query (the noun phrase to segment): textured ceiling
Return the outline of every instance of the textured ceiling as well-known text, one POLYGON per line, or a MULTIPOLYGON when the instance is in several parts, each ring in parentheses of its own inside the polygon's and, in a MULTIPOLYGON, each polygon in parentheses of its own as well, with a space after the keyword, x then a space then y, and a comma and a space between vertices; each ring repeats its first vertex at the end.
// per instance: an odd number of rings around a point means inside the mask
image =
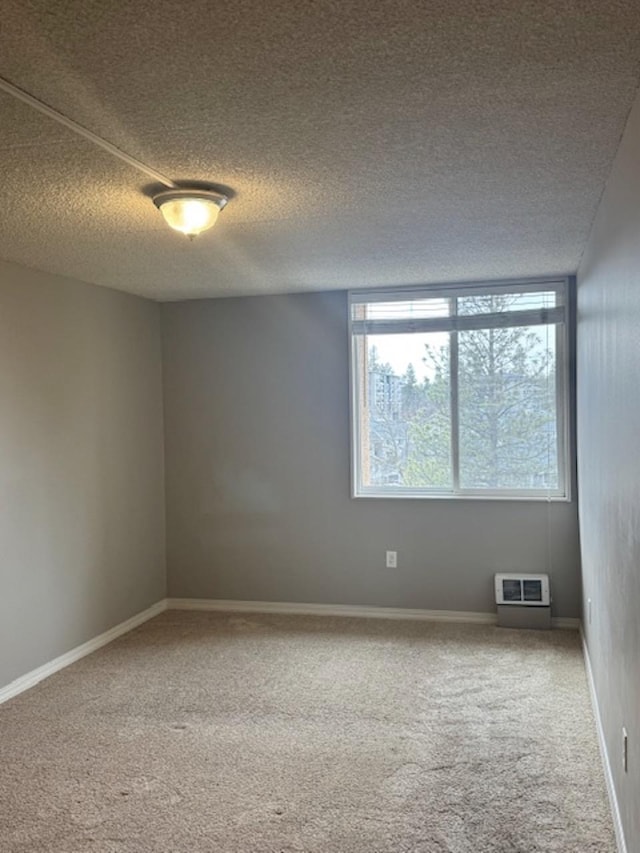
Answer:
POLYGON ((602 0, 392 0, 375 4, 367 0, 191 0, 187 3, 164 0, 3 0, 0 24, 0 75, 174 180, 202 180, 231 187, 235 194, 213 230, 192 243, 167 228, 148 197, 150 179, 7 94, 0 94, 0 159, 3 183, 0 222, 0 257, 161 300, 575 272, 638 82, 640 55, 640 3, 602 0))

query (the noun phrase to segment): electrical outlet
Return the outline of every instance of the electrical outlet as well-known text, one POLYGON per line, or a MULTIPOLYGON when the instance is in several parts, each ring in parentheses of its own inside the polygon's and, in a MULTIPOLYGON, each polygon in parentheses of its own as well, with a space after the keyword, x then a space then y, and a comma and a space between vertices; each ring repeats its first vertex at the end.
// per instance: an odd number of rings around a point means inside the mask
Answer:
POLYGON ((397 568, 397 552, 388 550, 386 553, 386 568, 397 568))
POLYGON ((622 729, 622 762, 624 773, 628 772, 628 736, 625 726, 622 729))
POLYGON ((592 620, 592 602, 591 598, 588 598, 587 607, 587 620, 589 625, 591 624, 592 620))

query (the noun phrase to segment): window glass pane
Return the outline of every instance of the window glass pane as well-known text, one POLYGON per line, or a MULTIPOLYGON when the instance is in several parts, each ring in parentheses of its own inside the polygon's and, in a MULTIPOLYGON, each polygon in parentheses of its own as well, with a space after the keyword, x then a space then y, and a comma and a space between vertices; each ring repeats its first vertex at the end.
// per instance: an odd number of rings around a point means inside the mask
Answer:
POLYGON ((359 390, 361 483, 366 486, 450 488, 452 483, 451 464, 451 431, 449 377, 449 335, 445 333, 356 336, 355 349, 359 375, 359 390))
MULTIPOLYGON (((458 332, 459 360, 459 408, 460 486, 469 489, 558 489, 558 464, 555 375, 555 327, 535 326, 458 332)), ((505 297, 473 297, 480 299, 505 297)))
POLYGON ((473 315, 514 311, 550 309, 556 306, 556 294, 553 290, 543 292, 506 293, 462 296, 458 297, 458 313, 462 315, 473 315))
POLYGON ((450 300, 443 298, 431 298, 427 299, 402 300, 385 302, 357 303, 353 305, 353 318, 359 320, 424 319, 446 317, 450 315, 450 300))

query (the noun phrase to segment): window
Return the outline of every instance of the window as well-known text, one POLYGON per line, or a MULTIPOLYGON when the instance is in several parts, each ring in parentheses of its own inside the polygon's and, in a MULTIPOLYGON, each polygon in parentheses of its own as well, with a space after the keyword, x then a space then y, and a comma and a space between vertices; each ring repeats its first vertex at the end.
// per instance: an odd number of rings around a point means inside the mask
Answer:
POLYGON ((568 498, 567 445, 567 280, 541 282, 504 283, 382 291, 358 291, 350 293, 350 332, 351 336, 353 485, 354 497, 479 497, 568 498))

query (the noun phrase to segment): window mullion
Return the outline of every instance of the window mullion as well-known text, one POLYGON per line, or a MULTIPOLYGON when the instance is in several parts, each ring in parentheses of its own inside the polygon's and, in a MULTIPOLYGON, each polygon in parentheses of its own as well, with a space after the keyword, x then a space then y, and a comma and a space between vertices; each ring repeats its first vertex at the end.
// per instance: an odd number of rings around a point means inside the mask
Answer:
MULTIPOLYGON (((460 489, 459 464, 459 423, 458 394, 458 332, 453 330, 450 334, 450 403, 451 437, 452 484, 454 493, 458 493, 460 489)), ((457 298, 453 297, 450 302, 451 316, 457 316, 457 298)))

